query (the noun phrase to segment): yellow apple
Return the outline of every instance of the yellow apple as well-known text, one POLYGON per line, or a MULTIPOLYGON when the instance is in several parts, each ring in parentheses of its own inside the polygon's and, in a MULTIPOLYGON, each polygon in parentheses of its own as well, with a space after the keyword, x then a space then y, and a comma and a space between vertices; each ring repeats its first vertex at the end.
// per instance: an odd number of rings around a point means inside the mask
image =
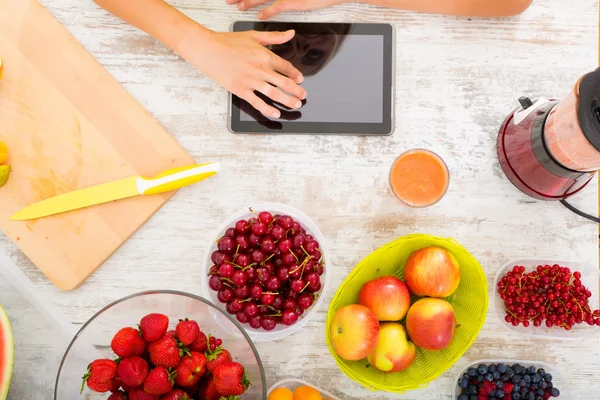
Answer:
POLYGON ((380 371, 387 372, 396 372, 404 370, 410 366, 416 357, 416 347, 412 342, 408 341, 405 329, 400 323, 394 322, 382 322, 380 326, 379 338, 374 350, 367 358, 368 362, 380 371))
POLYGON ((337 355, 343 359, 349 361, 354 361, 363 359, 373 350, 377 342, 379 333, 379 323, 375 314, 368 308, 364 306, 356 304, 341 307, 336 313, 332 321, 329 333, 332 345, 337 355))

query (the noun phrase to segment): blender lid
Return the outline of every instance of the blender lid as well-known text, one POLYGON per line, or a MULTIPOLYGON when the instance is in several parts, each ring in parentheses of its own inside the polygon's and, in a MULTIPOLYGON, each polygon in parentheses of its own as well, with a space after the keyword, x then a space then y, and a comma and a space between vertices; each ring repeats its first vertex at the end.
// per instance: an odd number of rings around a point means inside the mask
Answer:
POLYGON ((587 139, 594 147, 596 150, 600 151, 600 67, 594 71, 583 76, 580 80, 578 89, 579 93, 579 124, 587 139))

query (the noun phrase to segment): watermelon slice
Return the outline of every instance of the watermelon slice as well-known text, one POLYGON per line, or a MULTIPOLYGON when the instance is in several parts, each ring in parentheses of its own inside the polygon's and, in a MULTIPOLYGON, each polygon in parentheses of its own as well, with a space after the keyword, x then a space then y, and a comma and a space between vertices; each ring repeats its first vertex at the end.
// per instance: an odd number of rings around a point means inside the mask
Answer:
POLYGON ((13 337, 10 322, 6 313, 0 304, 0 400, 5 400, 7 397, 11 379, 14 356, 14 348, 13 337))

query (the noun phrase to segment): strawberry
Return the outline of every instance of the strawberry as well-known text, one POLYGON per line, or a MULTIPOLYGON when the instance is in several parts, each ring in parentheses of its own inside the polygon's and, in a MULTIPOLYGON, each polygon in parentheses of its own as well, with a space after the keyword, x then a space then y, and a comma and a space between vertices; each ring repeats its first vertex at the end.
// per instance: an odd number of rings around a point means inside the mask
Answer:
POLYGON ((207 350, 208 346, 207 338, 205 334, 204 333, 200 331, 199 334, 198 338, 193 343, 189 345, 190 350, 199 352, 203 353, 207 350))
POLYGON ((175 383, 180 386, 185 387, 190 387, 196 385, 200 379, 200 376, 195 375, 189 368, 185 366, 180 363, 176 369, 176 374, 175 383))
POLYGON ((132 388, 128 393, 128 400, 159 400, 159 396, 153 395, 145 392, 143 388, 142 387, 138 387, 136 388, 132 388))
POLYGON ((167 393, 173 389, 174 382, 173 377, 174 373, 168 371, 165 367, 160 366, 151 370, 146 379, 143 387, 145 392, 155 395, 162 395, 167 393))
POLYGON ((209 379, 203 380, 199 387, 198 394, 200 399, 211 400, 220 400, 221 396, 217 390, 217 389, 213 380, 211 376, 209 379))
POLYGON ((117 370, 117 365, 115 361, 107 359, 98 359, 89 364, 87 372, 82 378, 81 392, 83 392, 84 386, 87 382, 87 386, 92 390, 101 393, 110 391, 113 386, 113 379, 115 378, 117 370))
POLYGON ((162 314, 155 313, 147 315, 141 319, 139 326, 143 338, 146 342, 151 343, 157 341, 163 337, 168 329, 169 319, 166 315, 162 314))
POLYGON ((133 356, 139 356, 145 351, 146 343, 140 335, 139 331, 129 326, 118 331, 111 341, 111 349, 121 358, 133 356))
POLYGON ((151 364, 168 368, 174 368, 179 364, 182 353, 178 347, 174 336, 170 336, 168 333, 161 339, 156 342, 150 344, 148 348, 150 355, 151 364))
POLYGON ((179 364, 185 366, 190 369, 192 373, 201 377, 206 373, 207 360, 204 354, 197 352, 193 351, 188 355, 184 356, 179 364))
MULTIPOLYGON (((118 377, 118 376, 112 380, 111 385, 110 391, 113 393, 117 392, 120 390, 122 383, 118 377)), ((118 374, 118 370, 117 368, 117 372, 118 374)))
POLYGON ((250 384, 250 381, 246 378, 244 368, 241 364, 234 362, 225 362, 216 367, 213 374, 213 379, 218 392, 224 397, 232 395, 239 395, 243 394, 250 384))
POLYGON ((198 339, 200 331, 199 327, 196 321, 188 320, 187 318, 184 320, 180 320, 176 327, 176 333, 177 337, 181 343, 185 346, 191 345, 193 343, 198 339))
POLYGON ((226 350, 221 348, 222 347, 218 347, 213 351, 209 351, 209 354, 207 356, 207 367, 210 372, 213 373, 216 367, 220 364, 226 362, 230 362, 232 361, 230 353, 226 350))
POLYGON ((115 391, 109 396, 107 400, 127 400, 127 396, 126 396, 125 392, 121 391, 115 391))
POLYGON ((190 398, 186 392, 182 390, 178 389, 174 389, 161 397, 160 400, 190 400, 190 398))
POLYGON ((137 387, 142 385, 148 374, 149 368, 147 362, 143 359, 137 356, 132 356, 121 360, 118 367, 117 374, 118 379, 129 387, 137 387))
POLYGON ((515 385, 509 382, 505 382, 503 387, 503 391, 506 393, 512 393, 514 386, 515 385))

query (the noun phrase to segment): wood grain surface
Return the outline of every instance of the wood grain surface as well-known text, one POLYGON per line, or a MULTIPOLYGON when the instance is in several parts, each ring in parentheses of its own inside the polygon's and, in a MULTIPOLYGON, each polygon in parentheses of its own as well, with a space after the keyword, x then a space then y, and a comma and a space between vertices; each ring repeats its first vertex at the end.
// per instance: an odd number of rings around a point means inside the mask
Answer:
MULTIPOLYGON (((496 133, 503 119, 517 106, 516 99, 520 95, 561 97, 568 92, 579 77, 597 66, 597 0, 537 0, 523 16, 505 19, 472 19, 424 15, 351 4, 312 13, 287 14, 278 19, 300 21, 381 21, 393 23, 397 30, 396 133, 383 138, 307 136, 236 136, 226 130, 226 93, 170 50, 98 8, 89 0, 44 0, 45 6, 170 133, 197 160, 221 161, 223 172, 213 180, 182 190, 78 289, 68 293, 57 290, 6 237, 0 237, 0 248, 13 257, 46 297, 78 327, 106 304, 125 295, 148 289, 176 289, 200 294, 200 261, 219 224, 234 211, 256 201, 276 201, 302 208, 320 226, 332 251, 332 281, 323 306, 304 329, 281 341, 258 344, 269 385, 289 377, 302 378, 345 399, 403 399, 450 400, 458 364, 424 390, 400 395, 368 392, 339 371, 325 344, 324 321, 329 303, 337 287, 360 260, 376 248, 401 235, 418 232, 457 238, 481 263, 490 282, 502 264, 520 257, 553 257, 598 263, 597 226, 576 216, 557 203, 535 201, 518 192, 504 176, 496 158, 496 133), (450 169, 450 188, 445 198, 434 207, 416 210, 401 206, 389 192, 387 176, 391 163, 400 152, 413 147, 426 147, 443 156, 450 169)), ((600 343, 596 336, 579 342, 551 342, 507 334, 490 310, 483 330, 460 364, 483 358, 533 359, 551 363, 561 369, 569 382, 573 399, 600 399, 598 358, 600 343)), ((25 333, 45 328, 36 318, 22 316, 19 299, 4 300, 10 316, 17 321, 22 337, 17 337, 17 361, 10 399, 51 399, 52 379, 58 365, 50 361, 41 372, 35 355, 63 345, 57 337, 37 335, 34 342, 25 333)), ((177 0, 172 3, 199 22, 217 30, 226 30, 232 21, 255 18, 255 12, 241 13, 221 0, 177 0)), ((597 187, 595 183, 571 200, 593 214, 597 205, 597 187)))
POLYGON ((136 175, 153 176, 169 168, 193 163, 193 159, 176 142, 61 25, 58 21, 35 0, 12 1, 0 0, 0 50, 5 66, 4 76, 0 83, 0 140, 9 146, 10 154, 7 161, 12 170, 8 183, 0 192, 0 227, 47 277, 63 290, 74 289, 109 257, 129 237, 168 200, 172 193, 149 197, 139 197, 83 209, 42 219, 20 222, 8 221, 9 216, 28 205, 70 191, 136 175))

